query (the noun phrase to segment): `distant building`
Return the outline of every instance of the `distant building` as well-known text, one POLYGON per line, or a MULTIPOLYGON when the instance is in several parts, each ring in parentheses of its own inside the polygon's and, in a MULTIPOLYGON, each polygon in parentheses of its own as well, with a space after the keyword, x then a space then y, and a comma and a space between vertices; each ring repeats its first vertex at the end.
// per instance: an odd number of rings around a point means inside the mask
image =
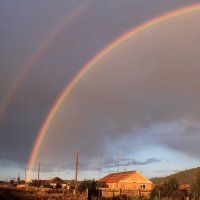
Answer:
POLYGON ((52 179, 49 181, 50 186, 54 188, 62 188, 66 187, 67 183, 65 181, 58 177, 56 177, 52 179))
POLYGON ((7 182, 4 181, 0 181, 0 185, 3 185, 7 182))
POLYGON ((182 190, 188 190, 189 192, 190 188, 190 185, 188 184, 181 184, 179 188, 182 190))
POLYGON ((153 184, 151 181, 146 178, 140 173, 137 171, 125 171, 127 172, 113 173, 108 175, 100 179, 101 184, 102 183, 106 183, 110 189, 115 189, 134 190, 152 190, 153 184))
POLYGON ((26 187, 26 184, 24 180, 22 180, 18 179, 17 184, 18 189, 19 188, 23 188, 26 187))

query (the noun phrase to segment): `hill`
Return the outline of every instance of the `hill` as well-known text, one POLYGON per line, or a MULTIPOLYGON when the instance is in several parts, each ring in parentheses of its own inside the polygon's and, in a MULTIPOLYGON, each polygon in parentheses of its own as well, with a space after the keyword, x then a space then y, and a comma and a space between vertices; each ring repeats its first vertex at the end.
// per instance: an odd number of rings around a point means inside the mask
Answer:
POLYGON ((189 184, 191 185, 196 179, 197 174, 200 173, 200 167, 198 167, 196 168, 189 169, 182 171, 181 171, 177 173, 173 174, 169 176, 158 178, 152 178, 151 181, 155 184, 161 184, 165 182, 167 180, 171 178, 176 178, 180 184, 189 184))

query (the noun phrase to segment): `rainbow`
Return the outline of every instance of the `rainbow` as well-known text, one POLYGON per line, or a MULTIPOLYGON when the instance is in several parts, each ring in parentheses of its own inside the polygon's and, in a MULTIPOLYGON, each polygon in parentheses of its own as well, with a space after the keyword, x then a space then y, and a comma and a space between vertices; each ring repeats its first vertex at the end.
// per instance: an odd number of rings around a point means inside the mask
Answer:
POLYGON ((72 11, 72 13, 66 16, 50 33, 46 38, 37 48, 34 52, 26 62, 23 68, 11 85, 2 101, 0 105, 0 123, 2 122, 4 114, 8 108, 17 92, 31 70, 34 65, 34 64, 44 53, 49 47, 59 36, 68 26, 70 26, 75 19, 88 9, 88 7, 92 5, 95 1, 93 0, 88 0, 77 8, 72 11))
POLYGON ((110 52, 117 47, 123 43, 127 41, 132 37, 137 35, 142 32, 148 29, 160 24, 184 15, 195 12, 200 11, 200 4, 195 4, 193 5, 181 8, 178 9, 167 13, 152 19, 130 30, 126 33, 112 42, 107 46, 104 48, 91 59, 88 62, 75 76, 71 81, 64 89, 59 96, 50 110, 45 120, 44 121, 33 146, 32 152, 31 152, 28 164, 28 179, 31 179, 31 173, 41 145, 46 133, 49 126, 57 111, 63 102, 65 98, 69 95, 72 90, 84 75, 99 61, 110 52))

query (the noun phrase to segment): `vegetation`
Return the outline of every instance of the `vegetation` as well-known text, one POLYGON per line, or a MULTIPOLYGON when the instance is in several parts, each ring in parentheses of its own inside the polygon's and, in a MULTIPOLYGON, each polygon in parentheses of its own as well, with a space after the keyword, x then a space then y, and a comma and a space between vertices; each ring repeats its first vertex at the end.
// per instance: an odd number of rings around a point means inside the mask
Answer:
POLYGON ((79 186, 79 190, 87 190, 85 189, 91 190, 95 190, 99 188, 99 187, 103 188, 107 188, 108 187, 106 183, 104 182, 99 182, 94 180, 96 179, 88 180, 86 179, 82 181, 79 186))
POLYGON ((87 189, 88 195, 88 199, 90 199, 88 200, 97 198, 101 195, 100 194, 99 188, 102 187, 100 188, 104 187, 104 188, 108 187, 106 183, 99 182, 94 179, 90 180, 85 179, 85 180, 80 183, 78 190, 81 191, 86 191, 87 189))
POLYGON ((179 184, 187 184, 192 185, 196 180, 197 175, 200 173, 200 167, 196 167, 198 168, 195 168, 187 170, 182 171, 171 175, 166 177, 160 178, 155 178, 151 179, 152 182, 156 184, 162 184, 168 180, 172 178, 176 178, 174 179, 178 180, 179 184))
POLYGON ((187 197, 191 197, 194 199, 200 199, 200 172, 199 172, 193 182, 190 186, 190 188, 182 187, 180 187, 178 182, 176 178, 172 177, 174 178, 167 179, 163 184, 160 184, 156 185, 152 191, 150 198, 151 200, 158 199, 168 198, 169 199, 184 199, 187 197))
POLYGON ((200 171, 196 178, 195 182, 192 184, 191 191, 191 196, 195 198, 193 199, 198 198, 199 200, 200 196, 200 171))
POLYGON ((172 178, 168 180, 162 184, 155 186, 155 187, 152 192, 151 194, 151 198, 149 199, 163 198, 167 198, 165 197, 175 199, 179 196, 179 185, 178 181, 174 178, 172 178))
POLYGON ((84 179, 86 180, 83 180, 80 184, 78 189, 81 190, 87 190, 85 189, 92 190, 96 190, 97 186, 98 186, 98 183, 99 182, 95 181, 95 179, 90 180, 84 179))

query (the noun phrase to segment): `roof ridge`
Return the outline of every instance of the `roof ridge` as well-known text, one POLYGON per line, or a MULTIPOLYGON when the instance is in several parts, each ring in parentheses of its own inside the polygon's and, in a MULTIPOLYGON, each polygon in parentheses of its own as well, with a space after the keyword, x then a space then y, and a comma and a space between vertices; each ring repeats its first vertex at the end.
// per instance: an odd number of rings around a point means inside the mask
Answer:
POLYGON ((132 170, 128 171, 118 172, 115 172, 108 175, 115 174, 128 173, 132 172, 136 172, 138 170, 132 170))
POLYGON ((130 174, 129 174, 120 180, 123 180, 132 175, 132 174, 138 172, 136 170, 134 171, 130 171, 130 174))
POLYGON ((132 174, 136 172, 136 170, 132 171, 134 170, 130 171, 118 172, 109 174, 99 180, 102 181, 106 181, 117 182, 124 179, 125 178, 132 174))

